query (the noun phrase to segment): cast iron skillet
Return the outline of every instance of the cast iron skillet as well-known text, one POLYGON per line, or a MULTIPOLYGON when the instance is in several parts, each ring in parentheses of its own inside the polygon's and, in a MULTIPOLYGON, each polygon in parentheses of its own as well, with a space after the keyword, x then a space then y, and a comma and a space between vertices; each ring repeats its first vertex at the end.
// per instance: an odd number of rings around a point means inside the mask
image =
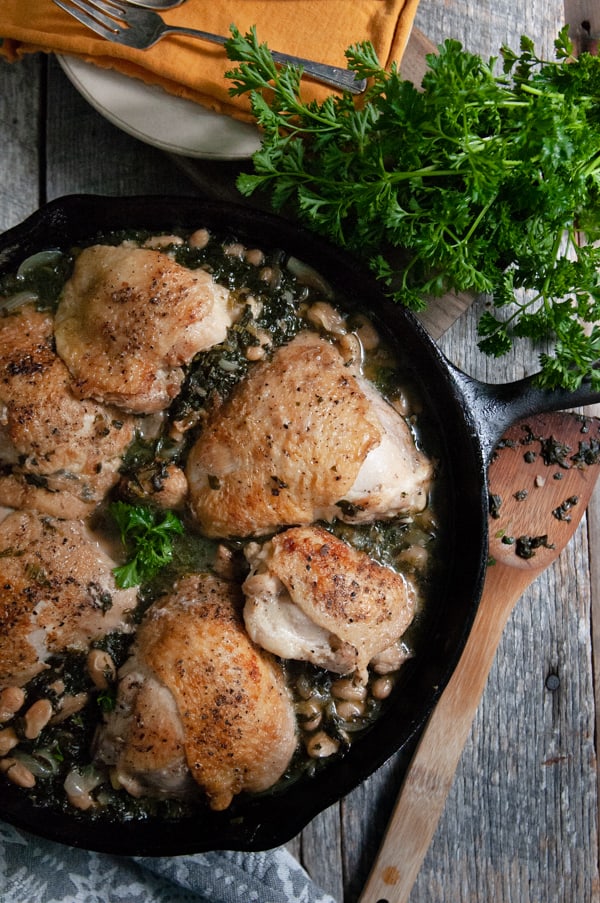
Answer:
POLYGON ((262 248, 281 248, 312 265, 349 299, 363 303, 398 341, 424 397, 436 435, 447 490, 446 559, 443 578, 429 607, 426 639, 417 657, 403 665, 402 678, 385 712, 368 733, 339 761, 309 779, 292 782, 280 792, 236 799, 228 811, 218 813, 203 809, 195 816, 171 823, 149 820, 117 824, 90 820, 75 812, 68 815, 34 807, 17 787, 0 781, 0 813, 7 822, 45 837, 77 847, 123 855, 172 855, 216 849, 261 850, 278 846, 297 834, 314 816, 352 790, 394 753, 409 751, 458 661, 480 599, 487 557, 488 492, 486 479, 487 463, 494 446, 508 424, 529 414, 572 407, 600 399, 586 388, 575 394, 540 391, 529 379, 496 387, 473 380, 450 364, 411 314, 387 302, 372 280, 351 258, 287 221, 254 210, 194 198, 69 196, 52 202, 0 238, 0 272, 12 270, 33 252, 52 247, 67 248, 102 231, 129 227, 163 231, 204 227, 262 248))

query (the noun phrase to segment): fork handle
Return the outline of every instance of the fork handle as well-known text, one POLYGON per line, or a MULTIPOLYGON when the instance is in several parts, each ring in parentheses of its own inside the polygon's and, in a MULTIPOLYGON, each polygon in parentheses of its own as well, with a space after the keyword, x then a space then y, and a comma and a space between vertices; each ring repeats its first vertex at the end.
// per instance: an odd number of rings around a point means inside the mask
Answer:
MULTIPOLYGON (((320 83, 356 94, 360 94, 366 89, 366 79, 358 79, 352 70, 320 63, 299 57, 276 51, 270 51, 272 58, 276 63, 291 64, 302 67, 305 75, 320 83)), ((228 39, 222 36, 200 30, 178 26, 169 26, 162 32, 161 37, 167 34, 176 34, 194 37, 213 43, 224 45, 228 39)))

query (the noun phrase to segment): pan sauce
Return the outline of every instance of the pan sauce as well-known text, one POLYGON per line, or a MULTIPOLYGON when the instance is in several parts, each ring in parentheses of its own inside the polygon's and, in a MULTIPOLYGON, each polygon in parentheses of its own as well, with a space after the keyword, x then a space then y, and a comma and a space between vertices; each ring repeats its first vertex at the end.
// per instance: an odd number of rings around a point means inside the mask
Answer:
MULTIPOLYGON (((184 369, 184 380, 168 409, 140 420, 138 435, 125 454, 119 479, 109 497, 154 506, 171 491, 173 474, 179 474, 193 444, 211 414, 256 367, 300 333, 308 330, 337 344, 349 370, 356 365, 405 418, 417 442, 433 455, 433 441, 406 367, 368 319, 356 308, 338 303, 331 290, 313 270, 279 252, 266 253, 199 230, 191 235, 152 236, 140 233, 105 235, 101 243, 159 248, 184 267, 204 269, 231 292, 242 313, 215 347, 199 352, 184 369)), ((188 807, 186 799, 135 798, 111 783, 108 769, 93 763, 94 736, 104 715, 114 707, 117 668, 125 662, 134 633, 118 630, 92 641, 93 656, 78 650, 50 657, 48 667, 28 682, 23 699, 14 692, 1 700, 6 703, 0 742, 11 731, 19 742, 5 749, 0 768, 42 805, 80 808, 93 817, 135 818, 152 812, 175 817, 188 807), (27 726, 41 711, 41 726, 35 737, 27 726), (42 724, 48 700, 53 711, 49 721, 42 724), (94 681, 94 667, 105 678, 94 681), (75 709, 70 715, 64 699, 75 709)), ((324 525, 332 534, 414 581, 418 595, 415 619, 398 643, 398 654, 390 672, 384 662, 378 671, 371 669, 364 683, 306 662, 285 660, 282 668, 294 699, 300 742, 278 788, 338 757, 375 719, 395 683, 401 680, 401 660, 418 653, 419 610, 432 590, 439 517, 437 484, 423 511, 360 523, 353 522, 351 506, 341 513, 349 516, 324 525)), ((172 500, 186 526, 185 534, 176 539, 174 559, 154 580, 140 587, 132 626, 184 573, 209 570, 241 584, 249 571, 245 553, 256 537, 203 537, 175 492, 172 500)), ((39 308, 54 311, 64 283, 82 249, 72 249, 68 254, 51 250, 26 262, 19 273, 3 279, 6 312, 32 302, 39 308)), ((90 510, 88 519, 97 536, 114 547, 114 526, 107 509, 107 499, 90 510)))

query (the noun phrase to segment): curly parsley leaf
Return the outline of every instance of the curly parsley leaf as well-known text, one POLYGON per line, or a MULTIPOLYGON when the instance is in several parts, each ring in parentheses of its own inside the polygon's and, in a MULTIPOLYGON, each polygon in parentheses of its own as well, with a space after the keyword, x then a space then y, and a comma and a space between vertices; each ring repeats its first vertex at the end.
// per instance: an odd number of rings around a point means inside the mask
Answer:
POLYGON ((153 578, 173 557, 173 537, 184 532, 182 521, 171 511, 164 511, 146 506, 133 505, 122 501, 117 501, 110 505, 109 510, 119 529, 122 542, 127 552, 128 560, 124 565, 115 568, 113 572, 118 586, 124 588, 136 586, 153 578))
POLYGON ((115 710, 116 704, 116 692, 113 690, 104 690, 97 695, 96 700, 97 704, 103 713, 107 714, 115 710))
POLYGON ((229 72, 232 95, 248 94, 263 140, 253 159, 253 172, 240 174, 237 185, 243 195, 266 191, 275 210, 289 209, 302 223, 365 260, 394 300, 418 311, 433 297, 456 291, 491 294, 494 311, 485 312, 480 324, 481 350, 496 356, 506 353, 518 339, 555 347, 540 356, 540 382, 549 387, 577 388, 585 378, 599 386, 597 329, 600 306, 600 59, 586 53, 575 59, 567 28, 562 29, 555 43, 556 60, 540 59, 530 38, 522 37, 519 52, 503 46, 500 59, 485 60, 464 50, 459 41, 447 40, 430 56, 420 90, 402 78, 396 65, 384 71, 370 43, 355 44, 345 52, 350 66, 372 83, 360 100, 347 93, 328 97, 323 103, 301 99, 301 69, 276 67, 254 29, 244 36, 233 26, 226 52, 241 64, 229 72))

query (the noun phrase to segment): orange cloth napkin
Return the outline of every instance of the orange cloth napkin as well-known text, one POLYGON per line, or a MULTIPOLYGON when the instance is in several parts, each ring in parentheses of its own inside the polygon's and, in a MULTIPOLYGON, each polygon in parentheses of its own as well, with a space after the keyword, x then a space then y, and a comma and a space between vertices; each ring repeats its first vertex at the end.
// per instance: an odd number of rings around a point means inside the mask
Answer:
MULTIPOLYGON (((48 0, 2 0, 0 18, 1 54, 10 61, 18 60, 26 53, 41 51, 75 55, 104 68, 112 68, 150 84, 158 85, 172 94, 192 100, 212 110, 244 120, 251 120, 247 98, 229 98, 230 81, 224 73, 236 65, 227 59, 224 48, 189 37, 167 36, 149 50, 140 51, 105 41, 48 0)), ((352 44, 366 39, 372 42, 383 65, 387 67, 395 60, 400 62, 410 34, 419 0, 260 0, 189 0, 182 6, 161 14, 169 24, 193 27, 227 36, 233 23, 245 34, 254 24, 260 42, 266 42, 271 49, 335 65, 346 65, 344 51, 352 44)), ((303 97, 322 100, 331 92, 306 79, 303 83, 303 97)))

